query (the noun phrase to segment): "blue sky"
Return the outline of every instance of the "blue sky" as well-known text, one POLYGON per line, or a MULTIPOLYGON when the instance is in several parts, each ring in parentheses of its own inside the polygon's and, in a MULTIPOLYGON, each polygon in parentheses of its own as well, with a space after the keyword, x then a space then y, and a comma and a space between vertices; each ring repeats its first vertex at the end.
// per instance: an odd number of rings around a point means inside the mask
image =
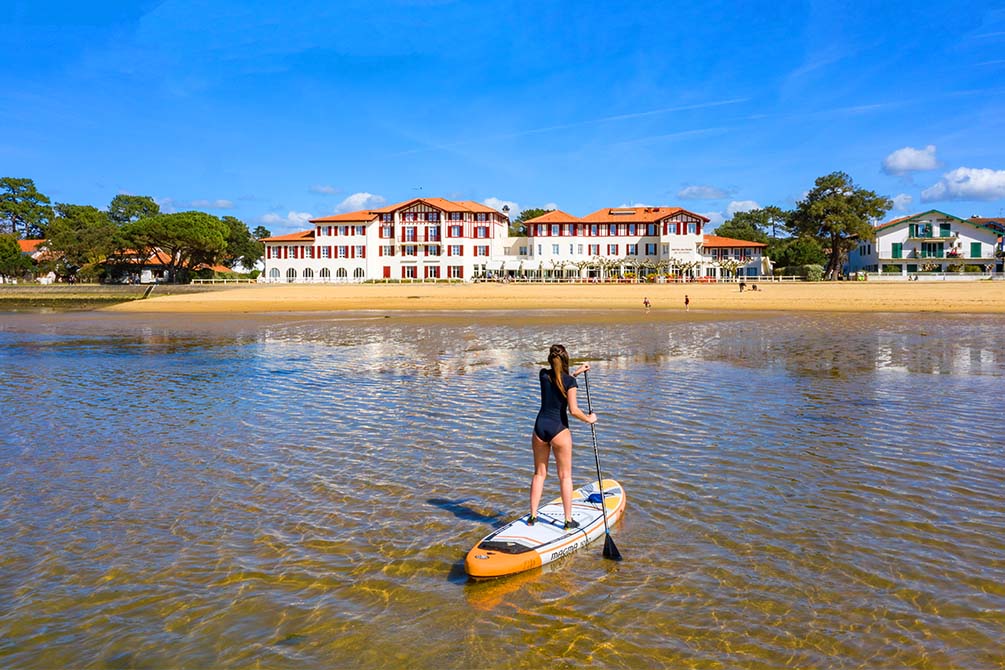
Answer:
POLYGON ((307 228, 307 218, 428 195, 521 208, 555 206, 578 216, 606 206, 637 204, 682 206, 720 221, 735 211, 768 204, 789 208, 825 173, 844 170, 860 185, 897 200, 890 217, 935 208, 960 216, 998 216, 1005 207, 1005 5, 973 2, 800 2, 744 3, 385 0, 286 3, 249 1, 77 2, 16 0, 0 17, 6 47, 0 51, 0 176, 29 177, 54 201, 105 206, 118 193, 151 195, 168 211, 199 209, 267 226, 274 234, 307 228))

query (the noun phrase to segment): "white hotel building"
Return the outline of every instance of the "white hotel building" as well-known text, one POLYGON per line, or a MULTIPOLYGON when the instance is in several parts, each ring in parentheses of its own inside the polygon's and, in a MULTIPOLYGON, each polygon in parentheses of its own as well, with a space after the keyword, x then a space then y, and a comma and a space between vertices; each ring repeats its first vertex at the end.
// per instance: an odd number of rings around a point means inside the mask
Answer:
POLYGON ((314 229, 265 239, 265 282, 357 282, 377 280, 426 280, 449 279, 470 281, 481 276, 555 278, 605 278, 628 271, 645 272, 648 267, 663 273, 698 279, 737 275, 749 278, 771 273, 761 260, 765 245, 703 234, 708 218, 676 207, 608 208, 580 218, 556 210, 526 222, 527 237, 508 237, 508 216, 488 206, 469 201, 454 202, 439 198, 421 198, 384 207, 313 219, 314 229))

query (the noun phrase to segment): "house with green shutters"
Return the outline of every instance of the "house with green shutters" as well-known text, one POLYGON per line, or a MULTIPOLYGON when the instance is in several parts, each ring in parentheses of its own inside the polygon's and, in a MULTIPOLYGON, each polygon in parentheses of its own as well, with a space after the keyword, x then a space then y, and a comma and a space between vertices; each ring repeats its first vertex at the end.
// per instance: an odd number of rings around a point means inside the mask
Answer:
POLYGON ((849 253, 847 269, 849 273, 866 272, 907 277, 923 273, 962 273, 972 276, 987 275, 995 270, 998 233, 993 227, 977 221, 964 219, 936 210, 903 217, 876 225, 874 240, 861 240, 858 246, 849 253))

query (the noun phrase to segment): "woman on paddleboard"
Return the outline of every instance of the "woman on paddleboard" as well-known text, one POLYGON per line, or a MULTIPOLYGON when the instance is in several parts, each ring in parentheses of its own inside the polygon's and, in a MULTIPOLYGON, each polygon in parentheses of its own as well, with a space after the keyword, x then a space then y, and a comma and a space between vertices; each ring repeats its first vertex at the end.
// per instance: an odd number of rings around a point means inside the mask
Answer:
POLYGON ((587 363, 570 373, 568 353, 562 344, 554 344, 550 349, 548 359, 550 368, 541 368, 539 375, 541 390, 541 406, 536 419, 532 437, 532 445, 534 457, 534 473, 531 484, 529 524, 533 525, 537 520, 536 514, 542 494, 548 468, 549 454, 554 453, 559 479, 566 529, 576 528, 578 524, 572 517, 572 439, 568 418, 569 414, 588 424, 594 424, 598 419, 594 413, 586 414, 578 406, 576 396, 578 386, 575 377, 591 369, 587 363))

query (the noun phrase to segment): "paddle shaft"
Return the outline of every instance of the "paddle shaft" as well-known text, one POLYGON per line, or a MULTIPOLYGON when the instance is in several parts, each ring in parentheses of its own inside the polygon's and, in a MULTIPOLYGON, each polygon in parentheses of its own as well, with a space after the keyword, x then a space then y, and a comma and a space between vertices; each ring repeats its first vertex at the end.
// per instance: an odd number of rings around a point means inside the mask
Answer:
MULTIPOLYGON (((601 501, 601 506, 606 536, 610 534, 606 512, 606 499, 604 494, 602 480, 603 480, 599 455, 599 451, 595 425, 595 423, 590 424, 598 478, 598 485, 600 489, 601 501)), ((588 413, 592 414, 592 404, 590 395, 588 371, 583 373, 586 391, 588 408, 588 413)))

